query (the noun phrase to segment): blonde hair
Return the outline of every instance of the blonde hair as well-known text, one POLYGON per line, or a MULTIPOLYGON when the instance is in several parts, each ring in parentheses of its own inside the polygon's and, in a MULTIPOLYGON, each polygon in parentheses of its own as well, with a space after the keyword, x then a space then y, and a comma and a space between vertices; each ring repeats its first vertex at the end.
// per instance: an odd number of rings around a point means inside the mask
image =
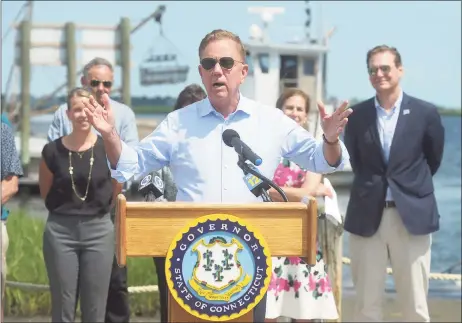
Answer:
POLYGON ((67 108, 69 109, 71 108, 71 104, 70 102, 72 98, 77 97, 83 97, 88 98, 92 95, 90 91, 84 88, 78 87, 73 89, 68 93, 67 100, 67 108))
POLYGON ((228 39, 232 40, 238 45, 242 61, 244 61, 246 56, 246 52, 243 44, 239 36, 229 31, 224 30, 220 29, 216 29, 206 35, 202 40, 199 46, 199 50, 198 51, 200 59, 203 51, 204 51, 208 44, 212 42, 217 40, 228 39))

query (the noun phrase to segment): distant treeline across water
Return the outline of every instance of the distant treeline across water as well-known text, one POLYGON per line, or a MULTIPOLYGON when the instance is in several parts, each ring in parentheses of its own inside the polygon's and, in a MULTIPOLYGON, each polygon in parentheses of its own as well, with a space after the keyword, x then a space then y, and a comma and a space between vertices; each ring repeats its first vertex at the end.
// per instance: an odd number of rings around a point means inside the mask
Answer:
MULTIPOLYGON (((143 96, 131 96, 131 106, 135 113, 167 113, 172 111, 176 98, 169 96, 155 96, 151 97, 143 96)), ((35 107, 37 102, 42 99, 39 97, 31 96, 30 101, 31 103, 31 107, 34 107, 38 110, 48 109, 51 107, 62 104, 67 98, 63 95, 61 96, 57 96, 49 100, 45 103, 36 107, 35 107)), ((437 104, 439 111, 441 115, 456 115, 461 116, 462 112, 460 107, 454 108, 442 107, 437 104)), ((354 98, 350 100, 350 106, 362 101, 360 99, 354 98)), ((1 97, 2 107, 2 112, 4 105, 6 103, 4 99, 4 93, 1 97)), ((113 96, 112 98, 117 101, 121 101, 121 96, 113 96)), ((330 102, 336 101, 336 98, 331 98, 326 101, 330 102)))

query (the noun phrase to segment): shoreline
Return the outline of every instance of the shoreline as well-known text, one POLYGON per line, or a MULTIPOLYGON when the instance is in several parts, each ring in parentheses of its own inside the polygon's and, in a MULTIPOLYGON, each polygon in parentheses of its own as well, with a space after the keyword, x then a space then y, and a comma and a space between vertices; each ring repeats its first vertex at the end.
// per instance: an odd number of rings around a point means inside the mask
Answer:
MULTIPOLYGON (((433 322, 462 322, 462 299, 445 299, 429 297, 428 302, 431 320, 433 322)), ((384 296, 383 307, 383 319, 386 321, 400 321, 402 317, 397 299, 387 294, 384 296)), ((354 295, 342 296, 342 310, 341 321, 346 322, 352 322, 353 318, 355 299, 354 295)), ((20 317, 8 316, 10 317, 5 317, 4 322, 10 322, 14 323, 19 322, 49 322, 51 318, 43 316, 25 317, 20 317)), ((160 322, 159 316, 136 316, 132 314, 130 321, 133 322, 160 322)), ((75 322, 80 322, 79 317, 75 322)))

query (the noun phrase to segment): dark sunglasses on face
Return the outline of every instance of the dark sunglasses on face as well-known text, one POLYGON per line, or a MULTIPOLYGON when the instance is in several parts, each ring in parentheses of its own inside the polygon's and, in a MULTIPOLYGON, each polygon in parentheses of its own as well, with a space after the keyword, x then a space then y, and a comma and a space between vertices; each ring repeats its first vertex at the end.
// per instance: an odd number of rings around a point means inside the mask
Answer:
POLYGON ((374 67, 370 67, 368 68, 368 72, 370 76, 376 76, 379 70, 383 72, 382 73, 386 75, 390 72, 391 68, 389 65, 380 65, 382 66, 374 67))
POLYGON ((232 59, 234 58, 228 57, 223 57, 219 59, 213 58, 203 58, 200 62, 201 66, 206 70, 210 70, 214 68, 215 67, 218 62, 220 66, 225 69, 230 69, 234 66, 236 62, 244 64, 242 62, 232 59))
POLYGON ((91 87, 97 87, 102 83, 105 88, 111 88, 112 86, 112 82, 110 81, 91 80, 90 83, 91 87))

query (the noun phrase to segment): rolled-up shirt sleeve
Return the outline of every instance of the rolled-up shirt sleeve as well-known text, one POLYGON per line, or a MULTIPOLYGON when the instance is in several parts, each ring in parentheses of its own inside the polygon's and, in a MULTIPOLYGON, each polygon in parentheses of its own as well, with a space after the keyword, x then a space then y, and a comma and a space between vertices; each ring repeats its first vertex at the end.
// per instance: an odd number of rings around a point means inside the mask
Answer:
POLYGON ((137 144, 132 146, 127 145, 124 141, 121 141, 122 149, 120 157, 115 169, 112 169, 108 161, 112 177, 121 183, 128 181, 135 176, 138 178, 140 174, 145 174, 154 171, 156 171, 169 164, 172 151, 175 145, 175 141, 171 126, 172 122, 168 116, 152 133, 137 144))
POLYGON ((285 141, 282 147, 282 156, 294 162, 309 171, 322 174, 330 173, 336 171, 343 170, 345 166, 349 164, 349 154, 344 144, 340 140, 341 153, 340 162, 336 165, 331 166, 325 158, 323 150, 323 140, 317 140, 305 129, 289 118, 284 118, 281 123, 286 135, 285 141))

